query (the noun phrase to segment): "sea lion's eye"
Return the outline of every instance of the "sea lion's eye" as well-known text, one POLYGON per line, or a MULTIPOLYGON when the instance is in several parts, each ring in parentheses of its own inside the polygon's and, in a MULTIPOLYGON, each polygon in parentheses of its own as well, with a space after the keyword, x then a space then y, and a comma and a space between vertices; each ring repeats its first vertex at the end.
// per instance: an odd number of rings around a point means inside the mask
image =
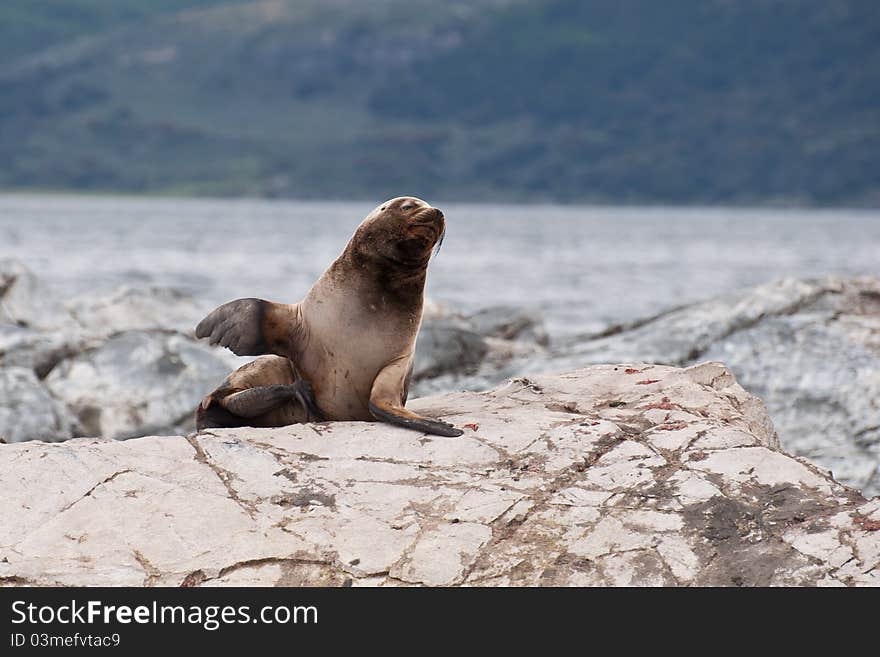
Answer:
POLYGON ((409 203, 402 205, 401 208, 402 211, 406 211, 412 209, 413 205, 409 203))

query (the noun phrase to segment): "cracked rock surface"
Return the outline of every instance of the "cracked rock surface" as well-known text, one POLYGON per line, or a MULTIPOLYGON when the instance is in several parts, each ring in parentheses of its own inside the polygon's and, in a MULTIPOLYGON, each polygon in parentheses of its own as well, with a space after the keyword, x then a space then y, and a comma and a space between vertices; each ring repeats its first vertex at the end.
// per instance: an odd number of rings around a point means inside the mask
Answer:
POLYGON ((417 400, 409 406, 466 428, 458 439, 429 436, 379 423, 320 423, 273 429, 224 429, 177 437, 144 437, 123 442, 93 439, 0 445, 0 485, 6 497, 0 511, 0 582, 11 585, 741 585, 880 585, 880 498, 869 502, 815 465, 783 453, 762 403, 744 390, 722 364, 710 362, 683 369, 639 364, 597 366, 560 375, 521 378, 486 393, 459 393, 417 400))
MULTIPOLYGON (((783 280, 762 285, 741 293, 677 309, 627 325, 615 327, 597 336, 583 336, 557 346, 549 353, 515 361, 504 372, 510 376, 523 372, 559 371, 607 362, 642 361, 684 366, 705 360, 718 360, 727 364, 744 387, 765 402, 786 450, 817 462, 833 471, 839 480, 862 491, 867 496, 880 495, 880 279, 873 277, 846 279, 830 277, 814 280, 783 280)), ((459 381, 467 389, 479 388, 479 381, 459 381)))

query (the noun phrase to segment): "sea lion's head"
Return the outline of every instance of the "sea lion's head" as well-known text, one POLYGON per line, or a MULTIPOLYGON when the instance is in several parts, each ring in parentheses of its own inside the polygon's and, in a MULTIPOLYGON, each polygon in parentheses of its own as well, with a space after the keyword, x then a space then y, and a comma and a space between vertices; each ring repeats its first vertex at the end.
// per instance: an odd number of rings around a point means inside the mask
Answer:
POLYGON ((358 228, 349 245, 358 256, 380 261, 387 265, 408 268, 423 268, 427 266, 433 248, 441 243, 445 232, 445 218, 442 211, 417 198, 406 196, 392 199, 378 206, 367 216, 358 228))

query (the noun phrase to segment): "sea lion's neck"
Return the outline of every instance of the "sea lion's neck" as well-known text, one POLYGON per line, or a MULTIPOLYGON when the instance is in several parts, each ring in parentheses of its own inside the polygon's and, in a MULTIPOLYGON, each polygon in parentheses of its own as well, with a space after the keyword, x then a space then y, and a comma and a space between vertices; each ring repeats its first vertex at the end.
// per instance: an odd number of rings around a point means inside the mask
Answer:
POLYGON ((379 266, 375 268, 373 280, 386 296, 394 299, 396 303, 402 307, 410 307, 421 312, 424 296, 424 290, 426 279, 426 268, 422 267, 416 268, 399 268, 379 266))
POLYGON ((330 268, 350 279, 357 280, 361 291, 372 304, 381 299, 383 305, 391 305, 400 310, 414 311, 421 315, 427 271, 427 262, 406 263, 380 256, 363 254, 349 247, 330 268))
POLYGON ((408 267, 392 261, 385 262, 380 258, 360 256, 347 249, 325 272, 312 288, 306 298, 309 305, 318 300, 324 304, 331 303, 337 316, 355 311, 357 306, 373 312, 380 310, 385 311, 389 322, 415 326, 420 322, 423 308, 426 267, 408 267))

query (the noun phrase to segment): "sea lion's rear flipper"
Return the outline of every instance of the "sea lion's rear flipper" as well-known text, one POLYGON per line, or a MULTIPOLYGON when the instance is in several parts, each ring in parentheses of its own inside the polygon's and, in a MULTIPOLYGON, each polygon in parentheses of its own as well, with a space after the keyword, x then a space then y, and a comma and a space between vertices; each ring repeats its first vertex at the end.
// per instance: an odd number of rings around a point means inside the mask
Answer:
POLYGON ((245 298, 226 303, 214 310, 196 326, 196 338, 209 338, 210 344, 218 344, 228 348, 236 354, 242 356, 252 356, 268 354, 275 354, 296 360, 297 352, 296 344, 301 324, 298 304, 289 305, 276 303, 254 298, 245 298))
POLYGON ((277 384, 272 385, 256 387, 234 393, 222 399, 220 403, 229 411, 238 417, 253 418, 262 415, 297 397, 296 385, 289 385, 277 384))
POLYGON ((306 421, 324 421, 325 417, 316 404, 310 383, 305 380, 301 379, 293 384, 276 384, 256 387, 234 393, 222 399, 221 404, 230 412, 240 417, 251 418, 260 416, 274 409, 283 404, 295 399, 306 412, 306 421))
POLYGON ((406 394, 404 389, 410 367, 408 359, 402 358, 393 362, 380 371, 373 383, 369 405, 370 412, 378 420, 431 434, 449 437, 456 437, 462 435, 463 431, 446 422, 421 416, 406 409, 404 405, 406 394))
POLYGON ((224 407, 218 400, 213 393, 205 397, 199 406, 196 413, 196 427, 197 431, 214 428, 230 428, 246 426, 248 424, 247 419, 234 415, 224 407))

